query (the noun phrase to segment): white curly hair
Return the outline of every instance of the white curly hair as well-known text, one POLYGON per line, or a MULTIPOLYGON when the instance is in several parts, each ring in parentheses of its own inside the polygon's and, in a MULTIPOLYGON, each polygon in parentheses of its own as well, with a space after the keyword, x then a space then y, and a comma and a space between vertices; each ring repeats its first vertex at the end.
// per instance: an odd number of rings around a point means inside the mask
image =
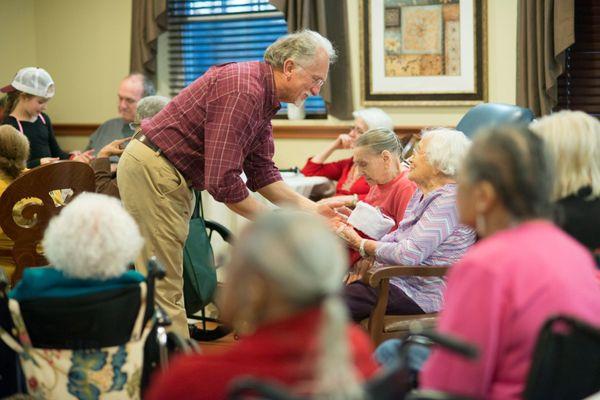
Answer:
POLYGON ((471 145, 471 140, 462 132, 454 129, 446 128, 434 128, 422 131, 422 141, 429 138, 426 150, 426 157, 429 163, 448 177, 455 177, 463 160, 465 157, 471 145))
POLYGON ((45 256, 53 267, 61 271, 68 277, 84 279, 97 279, 104 280, 117 277, 126 272, 128 264, 137 257, 143 245, 143 240, 137 225, 131 216, 127 213, 118 200, 105 195, 93 193, 83 193, 78 196, 63 209, 60 214, 51 220, 44 234, 43 244, 45 256))

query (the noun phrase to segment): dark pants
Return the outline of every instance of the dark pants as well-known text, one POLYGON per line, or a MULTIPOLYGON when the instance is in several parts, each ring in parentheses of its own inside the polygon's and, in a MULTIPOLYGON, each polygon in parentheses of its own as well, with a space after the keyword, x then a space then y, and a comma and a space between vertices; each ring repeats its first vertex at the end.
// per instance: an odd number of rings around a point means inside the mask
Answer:
MULTIPOLYGON (((377 294, 376 289, 369 286, 361 282, 355 282, 344 287, 344 298, 351 314, 352 319, 357 322, 369 317, 374 308, 377 301, 377 294)), ((417 304, 400 289, 390 283, 389 288, 389 296, 386 314, 395 315, 400 315, 423 314, 424 312, 417 304)))

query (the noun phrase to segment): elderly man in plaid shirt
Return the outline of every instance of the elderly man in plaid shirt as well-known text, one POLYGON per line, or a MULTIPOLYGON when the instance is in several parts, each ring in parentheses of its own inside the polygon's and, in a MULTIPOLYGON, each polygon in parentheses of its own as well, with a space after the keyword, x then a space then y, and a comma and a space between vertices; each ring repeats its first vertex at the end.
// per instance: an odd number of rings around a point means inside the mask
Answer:
MULTIPOLYGON (((280 108, 280 101, 301 105, 309 95, 317 95, 327 77, 330 63, 334 61, 336 54, 330 42, 316 32, 306 30, 281 37, 266 50, 263 61, 231 63, 213 67, 182 91, 157 116, 142 122, 142 128, 127 147, 120 160, 117 178, 123 204, 140 226, 146 244, 139 260, 144 260, 154 254, 167 268, 167 278, 157 282, 156 300, 173 318, 173 330, 184 337, 189 336, 183 297, 182 258, 193 202, 192 188, 208 191, 217 201, 225 203, 234 212, 251 219, 267 207, 250 196, 248 189, 256 191, 275 204, 291 204, 303 209, 317 211, 316 204, 296 193, 284 183, 272 159, 274 152, 271 119, 280 108), (246 184, 240 177, 243 171, 248 177, 246 184)), ((140 261, 137 267, 143 270, 144 266, 140 261)))

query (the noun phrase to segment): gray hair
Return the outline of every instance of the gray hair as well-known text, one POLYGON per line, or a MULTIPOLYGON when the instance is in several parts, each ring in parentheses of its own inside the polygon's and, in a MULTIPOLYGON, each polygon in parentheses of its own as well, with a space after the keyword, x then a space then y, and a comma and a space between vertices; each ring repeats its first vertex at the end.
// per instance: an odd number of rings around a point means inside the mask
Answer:
POLYGON ((368 131, 358 137, 355 143, 355 147, 367 147, 374 153, 379 154, 386 150, 401 159, 402 155, 403 147, 399 138, 393 131, 387 128, 376 128, 368 131))
POLYGON ((152 96, 156 94, 155 86, 151 79, 145 75, 141 73, 136 72, 129 75, 124 79, 138 79, 141 83, 143 88, 142 97, 152 96))
POLYGON ((422 132, 422 140, 429 139, 425 154, 429 163, 445 175, 449 177, 455 177, 464 158, 471 144, 471 140, 467 138, 464 133, 453 129, 445 128, 434 128, 422 132))
POLYGON ((263 59, 273 67, 278 69, 282 69, 285 61, 291 59, 301 65, 309 65, 314 62, 315 57, 319 48, 323 49, 328 55, 330 64, 334 63, 337 58, 337 54, 330 41, 315 31, 305 29, 283 36, 278 39, 266 49, 263 59))
POLYGON ((386 128, 392 131, 394 130, 394 125, 392 120, 389 115, 379 108, 371 107, 373 108, 360 109, 353 112, 353 118, 361 118, 367 125, 369 129, 382 128, 386 128))
POLYGON ((481 131, 477 134, 465 160, 463 172, 471 183, 483 181, 489 182, 494 188, 500 200, 512 215, 520 219, 538 218, 548 216, 551 208, 550 195, 552 190, 553 180, 551 161, 546 150, 542 139, 523 126, 502 125, 497 127, 481 131))
POLYGON ((572 111, 564 110, 559 112, 549 115, 531 123, 529 128, 544 140, 547 149, 555 162, 555 170, 556 176, 553 197, 556 200, 575 194, 583 187, 590 186, 592 190, 591 197, 600 197, 600 120, 580 111, 572 111))
POLYGON ((104 280, 117 277, 126 272, 129 263, 135 260, 143 246, 143 240, 137 225, 131 216, 127 213, 118 200, 105 195, 93 193, 83 193, 78 196, 63 209, 60 214, 51 220, 44 234, 43 244, 45 255, 52 266, 63 272, 65 276, 82 279, 97 279, 104 280))
POLYGON ((343 246, 338 238, 328 230, 325 224, 314 216, 300 211, 278 210, 259 217, 246 233, 245 240, 238 242, 238 253, 246 262, 245 268, 252 268, 276 284, 290 303, 306 308, 321 304, 323 311, 321 324, 319 357, 315 374, 317 393, 331 399, 357 399, 362 397, 362 390, 356 379, 356 373, 346 332, 348 321, 347 309, 341 298, 342 280, 347 269, 348 261, 343 246))
POLYGON ((137 106, 135 118, 135 123, 141 123, 142 120, 152 117, 162 110, 170 101, 168 97, 157 95, 151 96, 144 97, 138 101, 137 106))

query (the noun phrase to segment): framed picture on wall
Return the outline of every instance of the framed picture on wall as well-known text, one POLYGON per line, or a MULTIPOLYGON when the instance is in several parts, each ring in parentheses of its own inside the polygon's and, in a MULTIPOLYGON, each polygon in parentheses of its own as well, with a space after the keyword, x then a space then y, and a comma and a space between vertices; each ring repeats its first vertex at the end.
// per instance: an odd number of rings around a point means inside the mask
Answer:
POLYGON ((467 105, 485 101, 487 97, 486 32, 486 0, 361 0, 361 18, 362 102, 366 105, 467 105))

